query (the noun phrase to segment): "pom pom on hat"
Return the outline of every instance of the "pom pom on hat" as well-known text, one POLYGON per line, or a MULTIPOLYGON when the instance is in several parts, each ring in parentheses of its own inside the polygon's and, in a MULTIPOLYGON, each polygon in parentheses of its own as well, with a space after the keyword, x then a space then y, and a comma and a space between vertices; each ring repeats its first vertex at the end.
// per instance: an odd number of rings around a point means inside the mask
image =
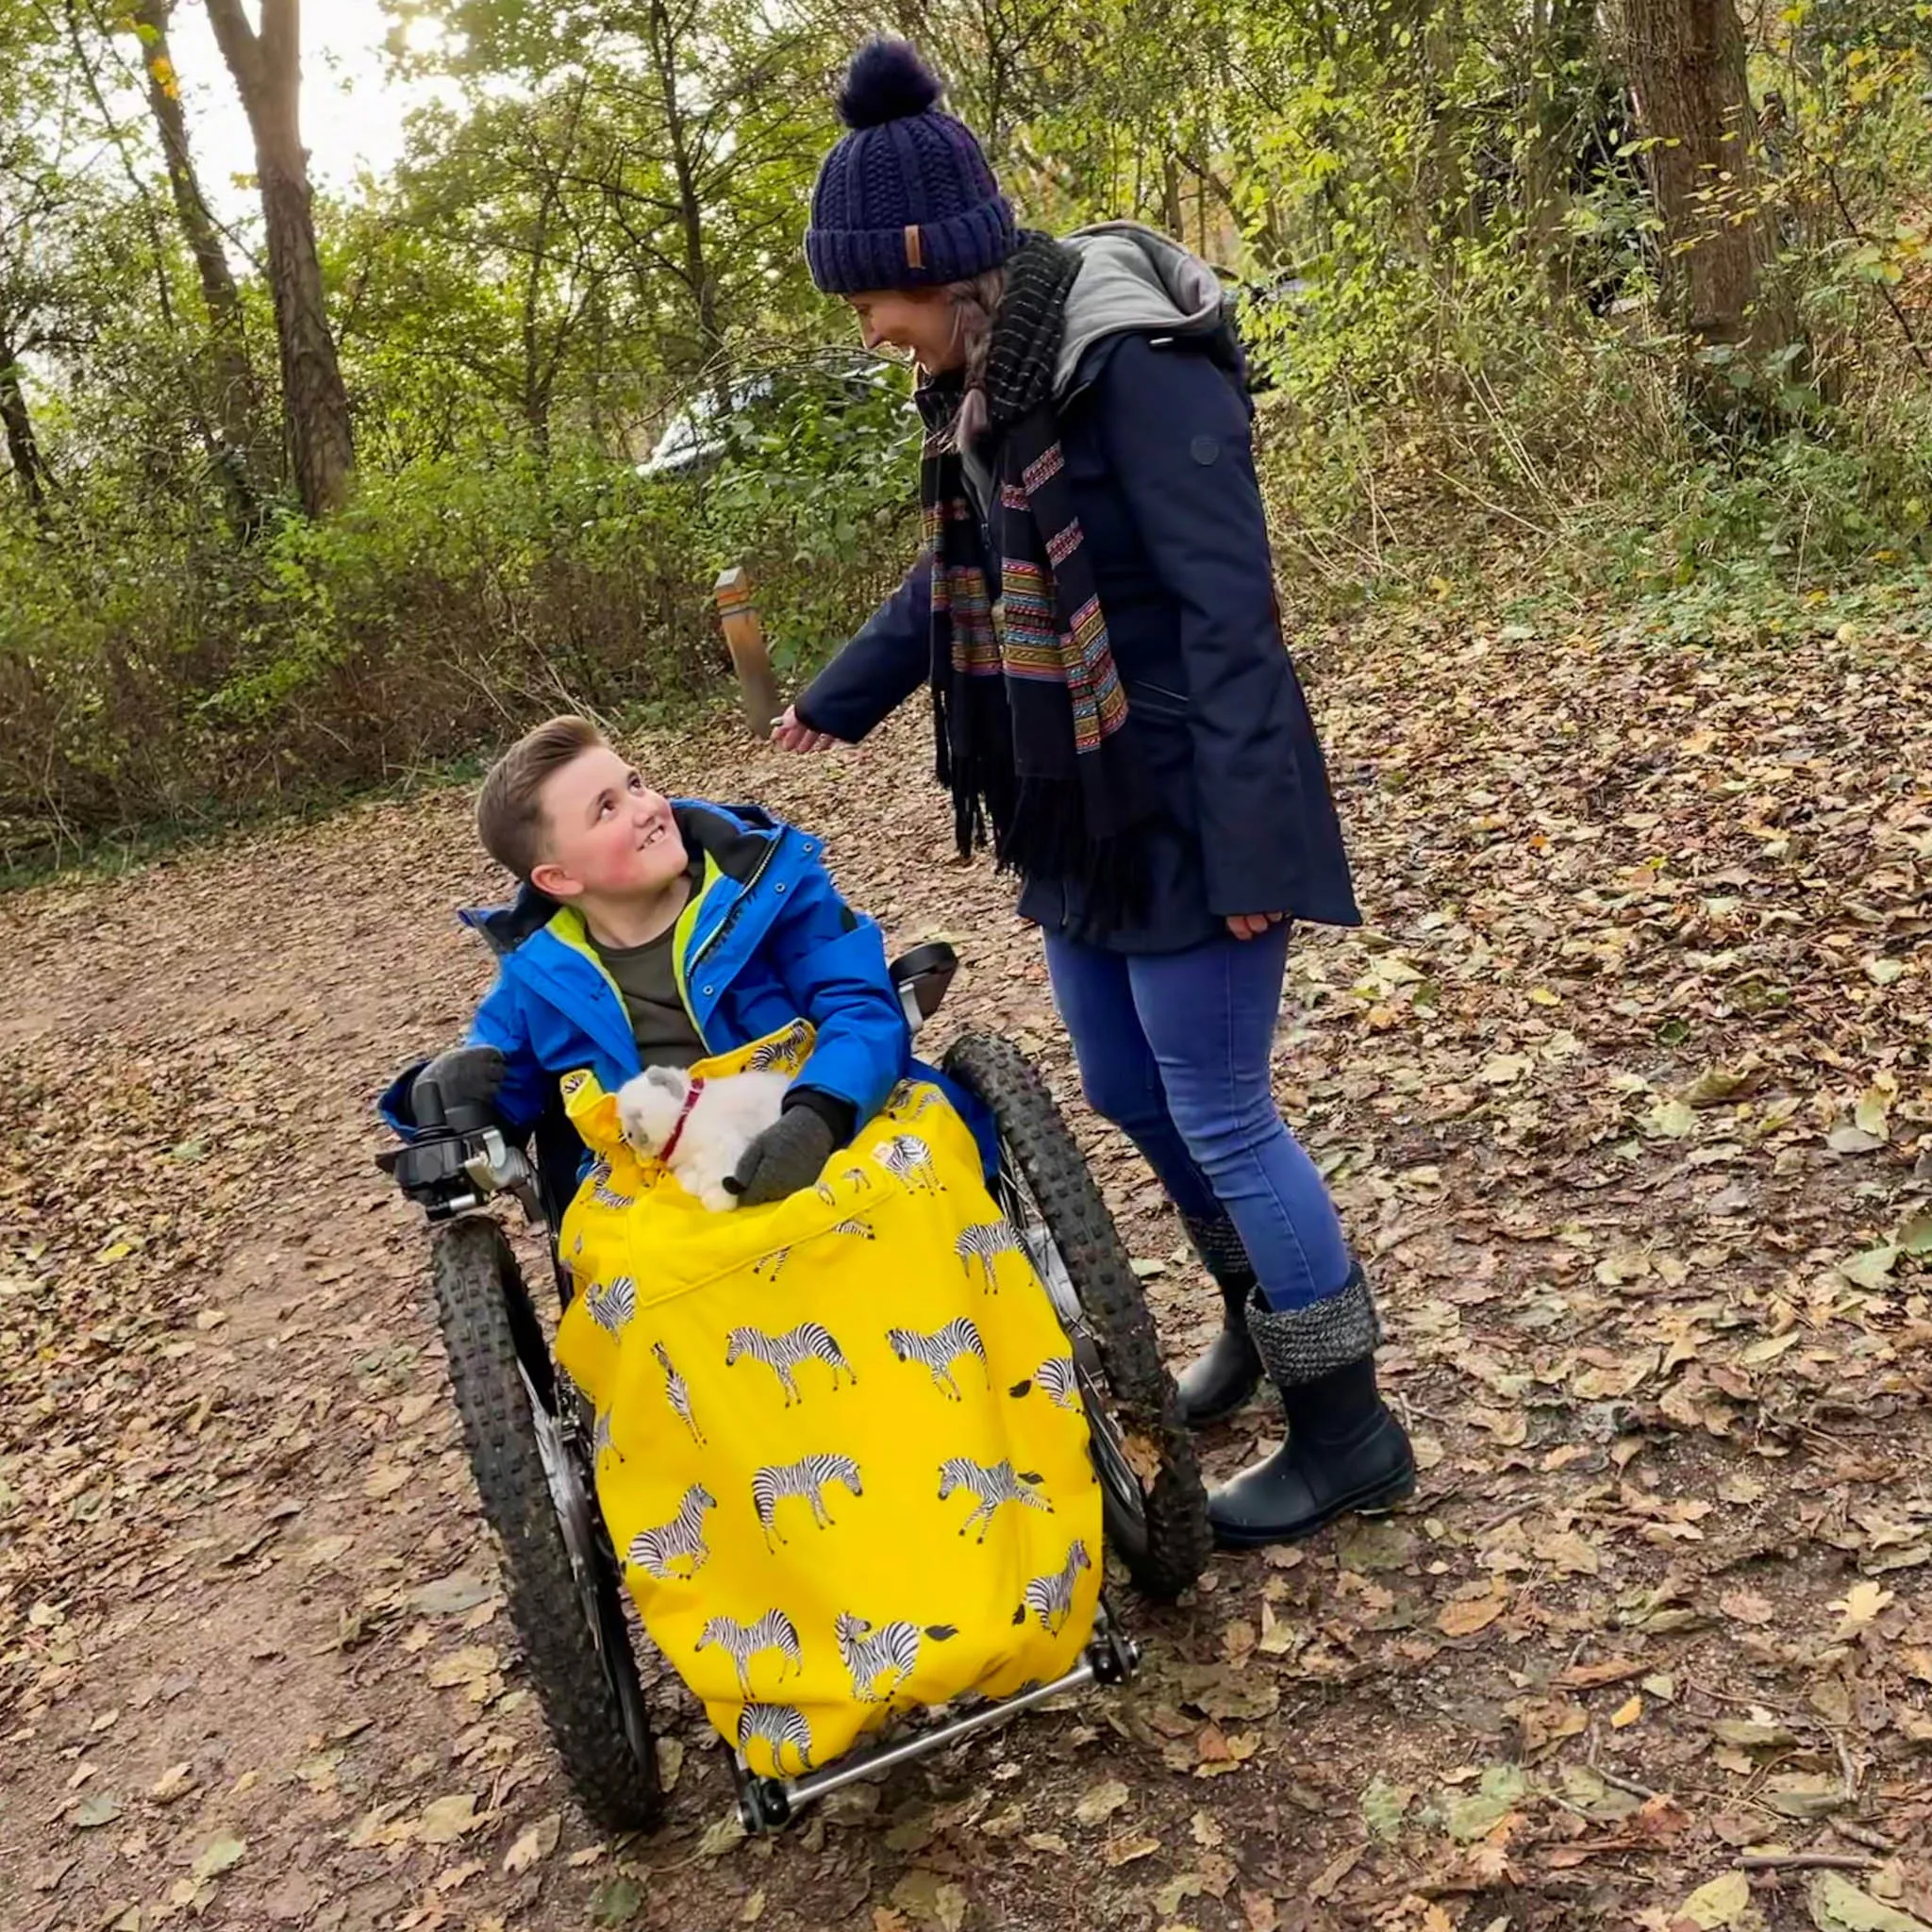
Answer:
POLYGON ((908 42, 880 37, 866 43, 851 60, 836 103, 841 119, 850 129, 864 129, 925 112, 939 101, 943 85, 908 42))

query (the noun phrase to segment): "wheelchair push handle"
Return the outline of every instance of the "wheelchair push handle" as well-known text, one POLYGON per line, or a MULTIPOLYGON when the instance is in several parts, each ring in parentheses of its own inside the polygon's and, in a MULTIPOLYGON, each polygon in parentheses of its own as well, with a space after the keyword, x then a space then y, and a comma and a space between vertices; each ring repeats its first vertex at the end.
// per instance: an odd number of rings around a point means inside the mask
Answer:
POLYGON ((909 1028, 916 1034, 922 1024, 937 1011, 958 968, 958 955, 951 943, 941 939, 915 945, 891 962, 890 976, 899 994, 909 1028))

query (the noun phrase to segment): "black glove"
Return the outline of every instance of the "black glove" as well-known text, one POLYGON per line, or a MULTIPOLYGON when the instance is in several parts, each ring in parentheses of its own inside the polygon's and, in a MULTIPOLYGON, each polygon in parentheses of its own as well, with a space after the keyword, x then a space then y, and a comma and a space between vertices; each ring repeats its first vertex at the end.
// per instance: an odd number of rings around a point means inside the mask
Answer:
POLYGON ((832 1124, 810 1103, 794 1104, 790 1099, 778 1121, 751 1141, 725 1188, 741 1195, 742 1206, 758 1206, 781 1200, 814 1183, 839 1141, 832 1124))
POLYGON ((423 1131, 475 1132, 493 1123, 492 1103, 506 1077, 506 1059, 501 1050, 487 1045, 454 1048, 429 1060, 416 1075, 408 1091, 411 1122, 423 1131))

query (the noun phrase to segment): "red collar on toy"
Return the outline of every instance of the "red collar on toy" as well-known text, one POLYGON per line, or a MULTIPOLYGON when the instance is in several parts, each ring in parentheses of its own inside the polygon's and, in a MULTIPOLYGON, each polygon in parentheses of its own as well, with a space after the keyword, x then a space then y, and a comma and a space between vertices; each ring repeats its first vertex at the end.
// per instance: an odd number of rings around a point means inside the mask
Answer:
POLYGON ((705 1085, 703 1076, 693 1076, 673 1128, 658 1157, 661 1161, 668 1165, 705 1085))

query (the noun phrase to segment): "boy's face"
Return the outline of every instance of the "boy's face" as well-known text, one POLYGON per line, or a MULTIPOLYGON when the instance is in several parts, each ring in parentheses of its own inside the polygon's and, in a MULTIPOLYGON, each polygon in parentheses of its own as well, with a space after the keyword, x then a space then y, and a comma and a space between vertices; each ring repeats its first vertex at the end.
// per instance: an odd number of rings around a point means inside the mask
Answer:
POLYGON ((689 858, 667 799, 647 787, 639 773, 608 745, 589 749, 551 775, 542 788, 546 858, 531 874, 532 884, 560 902, 590 898, 612 901, 646 899, 662 891, 684 873, 689 858))

